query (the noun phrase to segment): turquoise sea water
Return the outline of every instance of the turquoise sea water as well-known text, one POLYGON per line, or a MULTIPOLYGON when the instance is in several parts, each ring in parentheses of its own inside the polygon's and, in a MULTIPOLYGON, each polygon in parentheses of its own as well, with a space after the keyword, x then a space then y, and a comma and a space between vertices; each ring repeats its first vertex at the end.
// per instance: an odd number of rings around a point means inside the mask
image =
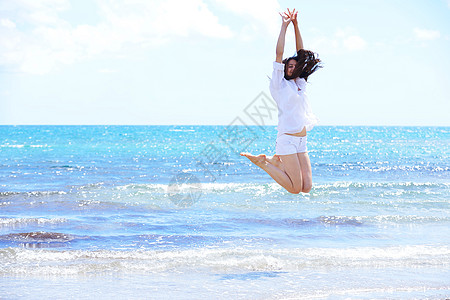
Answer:
POLYGON ((272 126, 229 127, 225 126, 0 126, 0 298, 38 297, 77 298, 110 297, 169 299, 329 299, 444 299, 450 296, 450 127, 317 127, 308 134, 308 147, 312 165, 314 186, 309 194, 291 195, 279 186, 264 172, 239 155, 240 151, 273 155, 275 148, 276 128, 272 126))

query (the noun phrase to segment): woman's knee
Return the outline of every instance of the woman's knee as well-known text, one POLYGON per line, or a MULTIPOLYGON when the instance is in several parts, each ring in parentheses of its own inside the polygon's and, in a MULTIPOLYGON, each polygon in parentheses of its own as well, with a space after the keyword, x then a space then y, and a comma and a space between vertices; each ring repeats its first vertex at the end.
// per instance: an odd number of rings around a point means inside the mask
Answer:
POLYGON ((305 193, 309 193, 311 191, 312 187, 312 181, 307 181, 303 183, 302 192, 305 193))
POLYGON ((302 192, 305 193, 309 193, 311 190, 312 186, 308 187, 303 188, 302 192))
POLYGON ((306 187, 294 189, 290 189, 287 191, 293 194, 300 194, 301 192, 305 193, 309 193, 311 190, 312 186, 308 186, 310 187, 306 187))
POLYGON ((287 190, 289 192, 293 194, 297 194, 301 193, 303 189, 302 186, 296 186, 294 187, 293 187, 287 190))

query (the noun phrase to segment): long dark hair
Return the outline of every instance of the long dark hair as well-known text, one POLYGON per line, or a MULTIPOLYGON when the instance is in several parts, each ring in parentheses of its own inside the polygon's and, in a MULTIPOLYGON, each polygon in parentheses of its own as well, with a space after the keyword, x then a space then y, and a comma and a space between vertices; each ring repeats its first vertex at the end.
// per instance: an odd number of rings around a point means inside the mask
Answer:
POLYGON ((284 59, 283 62, 285 65, 285 79, 287 80, 294 79, 298 77, 303 78, 307 81, 308 77, 318 69, 323 67, 321 63, 322 63, 317 54, 311 51, 303 49, 300 49, 295 56, 284 59), (287 68, 287 63, 292 59, 297 61, 296 65, 291 76, 288 76, 286 72, 287 68))

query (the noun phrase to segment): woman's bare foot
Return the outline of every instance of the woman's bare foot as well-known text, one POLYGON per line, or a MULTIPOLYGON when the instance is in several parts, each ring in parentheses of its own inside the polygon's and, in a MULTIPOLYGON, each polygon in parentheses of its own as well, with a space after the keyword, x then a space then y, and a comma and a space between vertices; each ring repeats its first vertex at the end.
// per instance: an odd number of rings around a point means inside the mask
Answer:
POLYGON ((248 153, 243 152, 239 155, 247 157, 251 162, 258 166, 262 168, 268 162, 265 154, 261 154, 256 156, 249 153, 248 153))

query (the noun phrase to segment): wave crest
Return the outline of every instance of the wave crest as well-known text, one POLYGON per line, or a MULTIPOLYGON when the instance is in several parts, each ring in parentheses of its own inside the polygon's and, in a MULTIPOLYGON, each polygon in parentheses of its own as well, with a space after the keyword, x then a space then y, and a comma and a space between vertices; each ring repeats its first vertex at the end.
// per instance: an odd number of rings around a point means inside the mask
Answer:
POLYGON ((244 248, 175 250, 167 251, 144 250, 124 251, 101 250, 97 251, 75 250, 62 251, 48 250, 34 250, 14 248, 0 249, 0 274, 11 274, 30 275, 37 274, 58 275, 83 274, 95 272, 119 272, 123 273, 177 271, 190 271, 205 268, 217 272, 254 271, 266 272, 271 271, 284 272, 299 271, 307 269, 352 268, 362 267, 369 268, 404 267, 429 267, 436 266, 441 267, 450 266, 450 248, 446 246, 406 246, 381 248, 369 247, 345 248, 305 248, 283 249, 248 249, 244 248))

